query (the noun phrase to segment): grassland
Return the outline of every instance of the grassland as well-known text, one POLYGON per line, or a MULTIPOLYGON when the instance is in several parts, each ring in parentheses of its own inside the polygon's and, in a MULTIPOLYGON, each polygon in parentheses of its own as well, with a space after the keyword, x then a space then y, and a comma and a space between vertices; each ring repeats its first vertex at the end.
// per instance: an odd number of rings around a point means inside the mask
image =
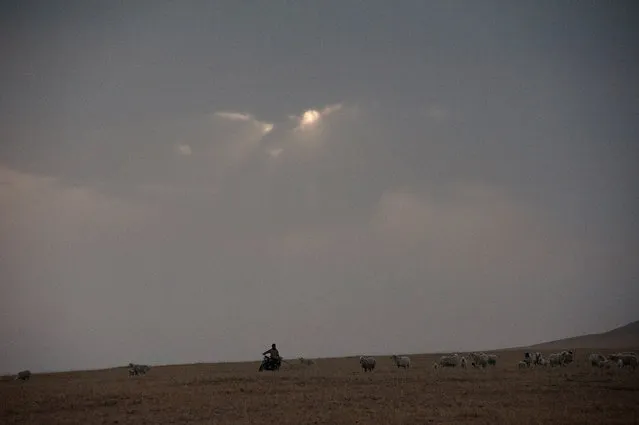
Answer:
POLYGON ((515 363, 523 356, 521 351, 501 351, 498 366, 487 370, 433 369, 432 364, 438 355, 412 355, 413 368, 407 371, 395 369, 388 357, 378 357, 378 368, 372 373, 362 373, 355 358, 319 359, 315 366, 284 365, 281 371, 257 373, 258 363, 178 365, 153 368, 147 376, 129 377, 125 368, 96 371, 47 374, 36 374, 28 382, 12 381, 0 382, 0 423, 5 424, 288 424, 517 424, 639 424, 639 370, 594 370, 584 361, 590 350, 578 350, 578 361, 566 368, 518 370, 515 363))

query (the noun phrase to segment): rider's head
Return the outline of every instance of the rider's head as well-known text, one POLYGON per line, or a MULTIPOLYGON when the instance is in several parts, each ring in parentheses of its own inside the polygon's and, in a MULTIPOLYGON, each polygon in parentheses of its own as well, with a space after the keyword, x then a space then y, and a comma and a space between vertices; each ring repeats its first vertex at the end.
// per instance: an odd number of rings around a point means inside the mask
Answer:
POLYGON ((276 348, 276 344, 274 342, 272 345, 273 350, 274 349, 276 348))

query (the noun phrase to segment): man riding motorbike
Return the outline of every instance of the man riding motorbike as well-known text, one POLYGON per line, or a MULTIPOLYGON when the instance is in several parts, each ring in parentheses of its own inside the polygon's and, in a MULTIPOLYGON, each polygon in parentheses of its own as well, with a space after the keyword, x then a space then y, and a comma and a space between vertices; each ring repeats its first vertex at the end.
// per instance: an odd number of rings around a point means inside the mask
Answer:
POLYGON ((274 342, 271 347, 271 348, 262 353, 263 356, 265 356, 263 361, 260 367, 260 371, 266 368, 268 370, 278 369, 281 365, 281 358, 274 342))

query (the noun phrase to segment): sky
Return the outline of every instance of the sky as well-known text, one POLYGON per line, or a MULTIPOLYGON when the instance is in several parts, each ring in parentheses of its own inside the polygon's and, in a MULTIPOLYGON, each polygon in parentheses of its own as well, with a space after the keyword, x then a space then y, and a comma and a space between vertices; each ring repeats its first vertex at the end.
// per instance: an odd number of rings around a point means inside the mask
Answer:
POLYGON ((635 1, 337 1, 78 1, 61 1, 3 1, 0 9, 0 372, 65 370, 110 367, 134 362, 152 364, 256 360, 275 341, 284 357, 464 351, 517 346, 610 329, 639 319, 639 193, 639 52, 635 1))

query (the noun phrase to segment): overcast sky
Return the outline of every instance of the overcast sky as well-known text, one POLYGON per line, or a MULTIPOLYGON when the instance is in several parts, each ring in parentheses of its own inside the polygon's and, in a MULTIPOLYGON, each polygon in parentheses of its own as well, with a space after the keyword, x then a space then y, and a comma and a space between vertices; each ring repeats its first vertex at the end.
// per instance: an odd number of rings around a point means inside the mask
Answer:
POLYGON ((639 89, 638 8, 633 1, 276 1, 85 1, 2 1, 0 14, 0 372, 101 368, 135 362, 154 364, 260 359, 260 353, 276 341, 283 356, 325 356, 491 349, 607 330, 639 318, 639 194, 639 89))

